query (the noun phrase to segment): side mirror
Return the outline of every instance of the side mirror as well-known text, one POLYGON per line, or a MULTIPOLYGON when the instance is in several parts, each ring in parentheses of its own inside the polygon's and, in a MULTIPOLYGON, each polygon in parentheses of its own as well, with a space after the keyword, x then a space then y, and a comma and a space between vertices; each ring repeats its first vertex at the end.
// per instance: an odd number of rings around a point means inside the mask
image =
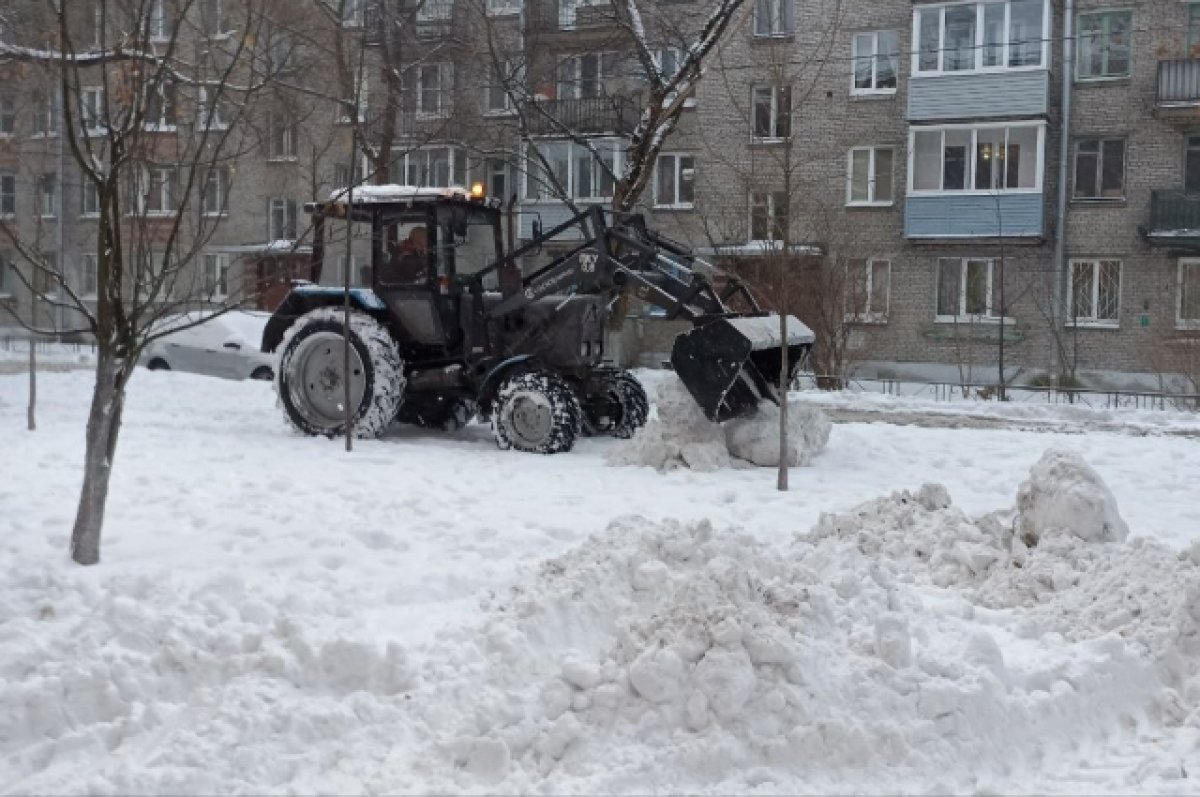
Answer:
POLYGON ((229 341, 223 344, 223 348, 237 351, 241 349, 241 344, 235 341, 229 341))

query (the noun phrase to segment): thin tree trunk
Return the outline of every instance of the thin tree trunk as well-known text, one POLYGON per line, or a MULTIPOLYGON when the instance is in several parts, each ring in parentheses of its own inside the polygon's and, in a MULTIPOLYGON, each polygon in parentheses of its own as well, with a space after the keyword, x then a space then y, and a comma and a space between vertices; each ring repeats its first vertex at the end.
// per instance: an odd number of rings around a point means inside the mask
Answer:
POLYGON ((35 414, 36 406, 36 377, 37 367, 35 349, 35 339, 31 336, 29 339, 29 398, 27 410, 27 428, 30 432, 36 430, 36 418, 35 414))
POLYGON ((788 427, 788 387, 789 355, 787 343, 787 313, 785 304, 780 313, 781 353, 781 366, 778 379, 779 385, 778 389, 780 402, 779 451, 779 463, 777 485, 778 491, 787 491, 789 486, 788 427))
POLYGON ((113 364, 110 358, 101 355, 98 359, 97 381, 89 414, 86 435, 84 478, 71 541, 71 554, 74 561, 82 565, 91 565, 99 562, 101 534, 114 458, 123 412, 126 379, 123 368, 113 364))

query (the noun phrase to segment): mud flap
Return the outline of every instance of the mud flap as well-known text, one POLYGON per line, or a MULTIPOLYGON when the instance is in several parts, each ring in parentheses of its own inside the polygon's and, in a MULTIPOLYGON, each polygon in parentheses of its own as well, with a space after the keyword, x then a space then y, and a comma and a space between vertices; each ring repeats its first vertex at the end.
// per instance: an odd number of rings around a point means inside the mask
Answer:
MULTIPOLYGON (((709 420, 719 422, 752 413, 764 399, 778 404, 776 386, 782 362, 783 350, 779 315, 717 318, 678 336, 671 355, 671 365, 709 420)), ((789 383, 805 352, 812 346, 815 337, 809 328, 793 316, 787 316, 788 379, 789 383)))

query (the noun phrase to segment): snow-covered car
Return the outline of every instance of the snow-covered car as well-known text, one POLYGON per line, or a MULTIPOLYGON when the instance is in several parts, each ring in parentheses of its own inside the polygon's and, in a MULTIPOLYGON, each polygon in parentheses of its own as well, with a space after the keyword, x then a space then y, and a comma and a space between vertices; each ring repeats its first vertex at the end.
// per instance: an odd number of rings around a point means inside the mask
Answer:
POLYGON ((234 311, 209 319, 198 325, 187 327, 203 318, 203 314, 191 313, 167 317, 160 322, 160 328, 177 330, 151 343, 142 354, 141 361, 151 370, 178 370, 232 379, 249 379, 269 380, 274 378, 275 356, 259 350, 263 328, 270 316, 266 313, 247 311, 234 311))

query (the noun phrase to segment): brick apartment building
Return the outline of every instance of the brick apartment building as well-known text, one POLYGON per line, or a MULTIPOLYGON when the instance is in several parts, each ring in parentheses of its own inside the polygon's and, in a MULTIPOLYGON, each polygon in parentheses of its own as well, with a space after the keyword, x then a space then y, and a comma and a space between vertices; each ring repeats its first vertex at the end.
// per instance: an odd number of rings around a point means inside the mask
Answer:
MULTIPOLYGON (((1025 383, 1060 370, 1089 385, 1158 385, 1163 374, 1200 374, 1200 2, 1141 0, 1116 5, 1084 0, 1027 0, 941 3, 907 0, 749 0, 719 47, 661 155, 642 206, 654 226, 723 264, 760 275, 759 291, 779 305, 817 289, 804 283, 808 269, 762 281, 786 240, 795 260, 822 263, 851 275, 841 290, 820 297, 845 329, 845 366, 863 375, 994 381, 1002 348, 1008 378, 1025 383)), ((577 206, 607 201, 639 108, 645 88, 627 36, 605 4, 574 0, 423 0, 392 19, 365 0, 281 4, 270 47, 290 64, 269 100, 251 110, 239 156, 212 183, 222 196, 195 260, 197 279, 222 291, 305 273, 305 203, 347 181, 354 130, 373 146, 390 140, 390 181, 435 186, 482 181, 494 197, 518 196, 516 228, 523 239, 566 218, 570 211, 550 185, 561 186, 577 206), (349 122, 335 63, 351 63, 359 41, 365 42, 357 126, 349 122)), ((61 146, 62 96, 55 83, 0 66, 0 218, 39 239, 83 293, 94 288, 95 233, 83 184, 61 146)), ((199 55, 238 37, 239 1, 108 0, 134 20, 147 12, 159 37, 178 32, 199 55)), ((649 37, 665 67, 679 59, 709 10, 700 3, 662 0, 645 9, 649 37)), ((645 309, 626 324, 619 353, 626 360, 658 361, 671 331, 645 309)), ((158 135, 185 135, 205 103, 184 87, 177 102, 164 103, 158 135)), ((28 318, 70 326, 45 306, 33 311, 28 293, 9 272, 0 284, 0 298, 28 318)), ((140 200, 165 211, 174 198, 166 169, 147 177, 140 200)), ((114 12, 103 26, 81 14, 78 41, 112 42, 123 31, 114 12)), ((366 243, 357 241, 351 269, 357 278, 366 243)), ((337 257, 322 280, 339 280, 344 266, 337 257)), ((376 172, 383 156, 361 159, 362 171, 376 172)), ((0 257, 15 259, 0 236, 0 257)))

